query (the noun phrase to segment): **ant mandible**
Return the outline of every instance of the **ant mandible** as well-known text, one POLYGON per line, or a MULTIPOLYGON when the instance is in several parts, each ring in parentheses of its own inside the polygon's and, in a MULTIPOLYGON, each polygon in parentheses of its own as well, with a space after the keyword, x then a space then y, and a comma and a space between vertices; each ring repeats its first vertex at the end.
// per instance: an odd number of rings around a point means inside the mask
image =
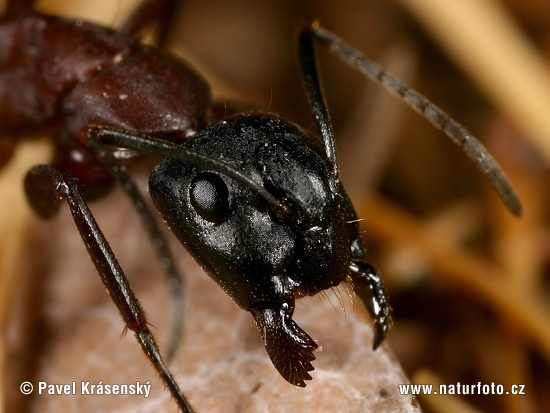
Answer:
POLYGON ((434 105, 315 22, 302 30, 298 39, 298 54, 306 92, 323 143, 276 115, 252 112, 236 114, 208 125, 205 119, 211 102, 208 85, 191 68, 153 47, 143 45, 132 36, 155 15, 166 23, 176 6, 176 1, 144 1, 120 32, 90 24, 41 14, 31 11, 32 2, 8 1, 6 14, 0 23, 0 132, 5 140, 51 124, 61 124, 55 138, 56 154, 51 164, 33 167, 26 176, 25 187, 28 200, 39 216, 51 217, 65 199, 91 258, 115 305, 183 412, 193 411, 169 370, 124 273, 85 201, 104 195, 116 181, 124 188, 142 219, 167 274, 175 308, 166 360, 172 357, 177 347, 182 325, 181 277, 170 250, 141 194, 126 171, 126 164, 145 153, 163 157, 150 174, 149 187, 154 203, 174 233, 206 271, 240 307, 252 314, 274 366, 287 381, 302 388, 309 379, 317 344, 292 319, 295 297, 312 295, 347 281, 372 315, 375 327, 374 349, 380 345, 391 327, 391 315, 383 283, 377 271, 366 260, 358 229, 355 211, 339 180, 332 128, 324 99, 315 56, 314 40, 324 44, 332 53, 400 97, 456 142, 489 178, 506 205, 518 216, 521 212, 520 203, 506 177, 491 156, 469 132, 434 105))

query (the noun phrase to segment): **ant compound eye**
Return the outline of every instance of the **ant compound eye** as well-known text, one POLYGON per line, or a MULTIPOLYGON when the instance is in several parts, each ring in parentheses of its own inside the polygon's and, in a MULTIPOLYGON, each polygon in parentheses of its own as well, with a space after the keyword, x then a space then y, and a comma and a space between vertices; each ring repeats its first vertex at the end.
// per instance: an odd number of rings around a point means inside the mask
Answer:
POLYGON ((190 189, 190 200, 191 204, 200 216, 206 220, 215 223, 222 223, 229 207, 229 195, 227 186, 220 176, 211 172, 200 172, 192 181, 190 189))

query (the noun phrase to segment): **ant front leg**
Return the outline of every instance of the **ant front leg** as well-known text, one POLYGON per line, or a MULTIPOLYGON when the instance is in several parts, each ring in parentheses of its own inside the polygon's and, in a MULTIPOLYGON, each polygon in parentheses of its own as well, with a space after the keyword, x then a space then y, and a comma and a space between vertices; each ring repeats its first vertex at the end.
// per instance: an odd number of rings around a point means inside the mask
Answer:
POLYGON ((98 127, 91 127, 88 133, 91 148, 127 194, 148 233, 150 241, 157 254, 158 259, 167 278, 173 304, 173 318, 168 337, 168 348, 166 354, 167 361, 171 360, 175 354, 179 345, 184 327, 184 280, 176 263, 172 252, 167 241, 159 227, 157 221, 148 207, 137 185, 127 172, 125 166, 121 164, 107 148, 96 139, 96 135, 101 135, 104 128, 98 127))
POLYGON ((371 265, 363 261, 356 260, 349 267, 350 273, 348 277, 352 284, 354 290, 366 307, 374 321, 376 327, 373 345, 374 350, 382 343, 390 329, 392 324, 391 311, 389 306, 385 289, 381 278, 377 270, 371 265))
POLYGON ((28 173, 25 179, 25 188, 27 197, 31 205, 38 214, 45 218, 51 217, 58 209, 63 198, 67 201, 75 223, 80 233, 89 254, 111 298, 119 310, 127 328, 134 332, 140 345, 176 401, 181 410, 185 412, 193 412, 192 408, 168 369, 153 336, 148 327, 147 321, 142 309, 126 277, 105 237, 80 193, 77 182, 74 178, 65 175, 56 168, 46 165, 39 165, 32 168, 28 173))

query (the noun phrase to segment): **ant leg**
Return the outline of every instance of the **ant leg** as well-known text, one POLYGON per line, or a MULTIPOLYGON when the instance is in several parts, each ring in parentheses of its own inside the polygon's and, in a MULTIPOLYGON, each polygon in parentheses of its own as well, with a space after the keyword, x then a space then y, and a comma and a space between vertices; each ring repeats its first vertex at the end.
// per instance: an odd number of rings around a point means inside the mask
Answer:
POLYGON ((350 273, 348 277, 352 284, 354 290, 366 307, 374 321, 376 327, 373 348, 374 350, 381 344, 391 327, 392 322, 390 310, 386 293, 381 277, 375 268, 371 265, 363 261, 355 260, 349 267, 350 273))
POLYGON ((148 233, 150 241, 157 254, 158 258, 163 270, 167 277, 170 292, 172 296, 173 308, 173 317, 169 333, 169 338, 168 347, 166 353, 166 358, 168 362, 172 359, 176 352, 179 345, 184 327, 184 280, 175 262, 174 257, 167 241, 159 227, 157 221, 148 207, 139 189, 133 180, 126 171, 126 167, 119 162, 103 145, 97 144, 97 140, 90 138, 91 146, 97 156, 101 160, 129 197, 142 221, 142 223, 148 233))
POLYGON ((51 217, 58 209, 62 198, 66 200, 70 208, 75 223, 81 235, 88 252, 111 298, 119 310, 127 328, 134 332, 139 343, 182 411, 191 413, 193 410, 165 364, 154 338, 148 327, 147 321, 139 303, 128 281, 113 252, 79 191, 77 182, 74 178, 64 175, 56 168, 46 165, 39 165, 32 168, 28 173, 25 179, 25 189, 28 200, 37 213, 45 218, 51 217))
POLYGON ((329 51, 351 67, 362 73, 375 83, 379 84, 391 93, 397 96, 412 109, 422 115, 435 127, 440 130, 456 144, 460 146, 473 163, 486 175, 495 190, 509 210, 517 216, 521 215, 522 208, 518 197, 508 178, 499 165, 482 144, 477 140, 475 136, 441 109, 432 103, 424 96, 408 86, 400 79, 384 70, 380 65, 364 56, 335 35, 316 22, 302 31, 301 37, 308 39, 314 37, 327 47, 329 51))

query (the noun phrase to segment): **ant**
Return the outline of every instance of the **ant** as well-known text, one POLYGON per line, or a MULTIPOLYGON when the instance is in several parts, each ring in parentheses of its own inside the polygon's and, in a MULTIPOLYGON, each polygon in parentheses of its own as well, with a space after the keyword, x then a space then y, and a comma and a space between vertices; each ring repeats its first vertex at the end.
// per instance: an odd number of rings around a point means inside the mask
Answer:
POLYGON ((348 283, 373 317, 375 332, 373 348, 379 347, 391 328, 392 317, 383 282, 375 268, 365 261, 365 252, 358 230, 356 213, 340 181, 333 132, 321 86, 314 45, 316 41, 328 48, 333 54, 401 98, 459 145, 487 176, 509 209, 518 216, 522 213, 520 203, 502 170, 475 137, 432 103, 315 22, 305 27, 298 36, 298 55, 306 93, 322 141, 276 115, 259 112, 239 113, 208 123, 211 105, 209 88, 205 81, 187 65, 153 47, 142 44, 133 36, 155 17, 163 22, 156 42, 162 46, 177 1, 144 1, 119 32, 88 23, 45 15, 31 11, 32 1, 7 1, 6 14, 0 22, 0 131, 3 140, 52 125, 58 128, 54 140, 56 151, 51 164, 34 166, 24 179, 28 202, 41 217, 48 218, 56 213, 62 201, 66 201, 96 269, 129 330, 134 332, 137 340, 182 411, 194 411, 166 365, 177 349, 182 327, 182 277, 160 228, 127 170, 127 165, 148 154, 162 157, 150 174, 149 189, 153 202, 172 231, 206 271, 238 305, 252 315, 274 366, 287 382, 303 388, 309 379, 317 343, 292 319, 296 297, 315 294, 344 282, 348 283), (122 186, 142 220, 169 282, 175 308, 167 354, 163 357, 128 280, 86 203, 107 193, 116 182, 122 186))

